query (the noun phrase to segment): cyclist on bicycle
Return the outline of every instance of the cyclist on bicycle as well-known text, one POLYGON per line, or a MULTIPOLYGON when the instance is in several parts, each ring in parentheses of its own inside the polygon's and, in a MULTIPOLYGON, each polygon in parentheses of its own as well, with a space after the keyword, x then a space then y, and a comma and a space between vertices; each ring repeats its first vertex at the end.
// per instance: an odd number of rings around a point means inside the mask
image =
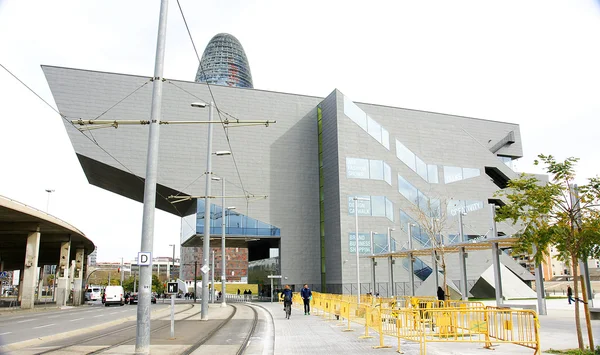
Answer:
POLYGON ((284 310, 285 311, 286 310, 286 306, 289 304, 291 308, 292 302, 292 290, 291 290, 289 285, 285 285, 285 287, 281 294, 282 298, 283 298, 284 310))

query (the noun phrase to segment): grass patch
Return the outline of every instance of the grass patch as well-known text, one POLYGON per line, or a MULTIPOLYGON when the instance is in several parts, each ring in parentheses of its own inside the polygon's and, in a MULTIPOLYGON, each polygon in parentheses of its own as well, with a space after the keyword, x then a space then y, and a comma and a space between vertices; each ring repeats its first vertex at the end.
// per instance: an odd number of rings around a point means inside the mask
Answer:
POLYGON ((600 355, 600 346, 598 347, 597 347, 595 351, 592 350, 588 348, 584 350, 576 349, 557 350, 553 349, 547 350, 543 352, 554 354, 575 355, 600 355))

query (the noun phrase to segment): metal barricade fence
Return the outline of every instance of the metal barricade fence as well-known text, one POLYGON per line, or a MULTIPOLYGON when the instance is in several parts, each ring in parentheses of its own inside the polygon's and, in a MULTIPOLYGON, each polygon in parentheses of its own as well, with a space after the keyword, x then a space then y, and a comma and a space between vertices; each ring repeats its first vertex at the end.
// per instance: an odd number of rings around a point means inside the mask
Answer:
POLYGON ((313 306, 321 312, 321 316, 330 320, 334 317, 339 320, 345 331, 352 331, 351 321, 365 326, 364 337, 370 337, 369 330, 379 333, 380 341, 378 347, 385 347, 384 335, 398 338, 398 351, 400 351, 400 339, 419 343, 421 354, 426 354, 427 342, 454 342, 481 343, 486 347, 491 347, 491 341, 519 345, 534 349, 535 354, 539 354, 539 322, 535 311, 485 307, 482 302, 453 300, 439 301, 432 297, 408 297, 386 298, 362 298, 359 306, 356 296, 313 293, 313 306))

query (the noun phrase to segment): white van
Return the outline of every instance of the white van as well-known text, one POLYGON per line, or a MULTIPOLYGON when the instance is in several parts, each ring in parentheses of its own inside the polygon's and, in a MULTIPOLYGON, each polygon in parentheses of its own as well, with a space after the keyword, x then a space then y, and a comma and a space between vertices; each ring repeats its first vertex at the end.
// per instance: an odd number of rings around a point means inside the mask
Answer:
POLYGON ((107 286, 104 291, 104 294, 105 306, 109 306, 111 304, 118 304, 122 306, 124 305, 124 290, 122 286, 107 286))
POLYGON ((102 296, 101 293, 101 288, 102 287, 93 285, 86 289, 85 296, 85 300, 89 300, 93 301, 100 300, 102 296))

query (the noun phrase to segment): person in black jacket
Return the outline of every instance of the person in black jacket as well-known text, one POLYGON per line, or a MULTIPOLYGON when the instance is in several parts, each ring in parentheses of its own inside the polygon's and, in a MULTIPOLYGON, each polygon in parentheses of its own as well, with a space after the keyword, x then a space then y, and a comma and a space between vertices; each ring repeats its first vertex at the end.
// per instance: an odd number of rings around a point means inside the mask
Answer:
POLYGON ((304 306, 305 315, 310 315, 310 302, 312 295, 312 293, 310 289, 307 284, 304 284, 303 288, 301 291, 301 296, 303 300, 304 306))
POLYGON ((440 287, 438 287, 437 292, 437 297, 439 301, 445 301, 445 294, 444 290, 440 287))

